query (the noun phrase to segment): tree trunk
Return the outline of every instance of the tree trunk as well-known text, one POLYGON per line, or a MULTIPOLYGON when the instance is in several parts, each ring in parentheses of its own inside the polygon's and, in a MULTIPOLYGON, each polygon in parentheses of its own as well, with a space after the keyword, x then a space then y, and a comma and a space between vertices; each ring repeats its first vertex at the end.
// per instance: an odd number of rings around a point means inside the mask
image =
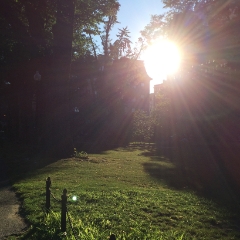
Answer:
POLYGON ((69 136, 69 101, 68 90, 70 74, 71 61, 72 51, 73 29, 74 7, 74 0, 58 0, 57 5, 57 14, 56 23, 53 27, 53 33, 54 41, 52 65, 52 74, 51 81, 49 87, 49 96, 48 100, 49 108, 49 113, 48 124, 50 128, 49 131, 50 139, 48 139, 50 142, 50 146, 53 153, 56 157, 56 153, 63 154, 65 155, 70 153, 71 142, 71 138, 69 136))

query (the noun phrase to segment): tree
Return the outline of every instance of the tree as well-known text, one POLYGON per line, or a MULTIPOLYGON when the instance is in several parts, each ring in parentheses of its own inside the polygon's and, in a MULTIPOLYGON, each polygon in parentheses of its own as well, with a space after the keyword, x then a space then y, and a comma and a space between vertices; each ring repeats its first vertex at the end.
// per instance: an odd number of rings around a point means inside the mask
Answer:
POLYGON ((172 79, 171 83, 175 90, 171 97, 171 105, 174 110, 171 114, 179 127, 183 124, 189 128, 194 128, 207 135, 205 128, 219 135, 220 126, 225 126, 227 132, 231 132, 238 120, 237 113, 239 107, 239 90, 233 91, 239 87, 237 80, 239 76, 237 69, 239 58, 236 53, 239 51, 239 44, 237 38, 239 38, 239 30, 238 26, 240 17, 240 5, 238 1, 217 1, 211 0, 207 1, 191 0, 164 0, 165 7, 170 9, 166 14, 162 15, 153 16, 150 23, 142 32, 143 37, 149 42, 153 39, 160 37, 164 37, 176 42, 184 53, 180 76, 176 76, 177 80, 172 79), (230 127, 226 124, 231 119, 235 119, 235 123, 230 127))
POLYGON ((110 34, 110 32, 113 26, 117 23, 118 23, 117 18, 117 11, 119 10, 120 4, 116 3, 111 8, 108 14, 107 18, 104 22, 104 31, 102 35, 101 36, 102 43, 103 49, 104 55, 103 53, 104 59, 104 65, 109 61, 110 49, 110 45, 111 39, 109 38, 110 34))
POLYGON ((153 122, 151 116, 147 115, 144 111, 139 110, 135 112, 133 118, 133 141, 145 142, 149 142, 152 140, 153 134, 153 122))
POLYGON ((110 56, 114 59, 118 59, 123 56, 123 52, 124 53, 126 54, 126 58, 131 52, 131 43, 129 33, 130 33, 127 27, 121 29, 119 29, 119 33, 116 36, 119 38, 112 44, 110 44, 110 56))
MULTIPOLYGON (((59 31, 56 27, 57 13, 60 5, 65 5, 64 1, 54 0, 42 0, 44 1, 36 0, 32 1, 28 0, 8 0, 10 1, 1 0, 0 18, 1 18, 1 29, 0 47, 1 57, 0 61, 6 66, 13 66, 13 63, 17 65, 21 62, 25 61, 27 62, 32 59, 52 55, 53 52, 54 36, 53 32, 59 31)), ((88 50, 92 50, 92 43, 88 33, 84 35, 84 29, 91 30, 91 35, 100 34, 99 25, 105 21, 105 17, 109 15, 113 7, 115 7, 117 12, 119 5, 117 0, 101 0, 95 1, 91 0, 85 1, 76 0, 73 21, 73 26, 68 31, 73 31, 73 55, 77 58, 83 56, 88 50)))
MULTIPOLYGON (((1 31, 0 35, 1 73, 1 82, 7 82, 11 83, 9 93, 12 97, 8 97, 11 115, 14 119, 20 119, 21 116, 22 121, 16 121, 16 124, 11 129, 16 132, 20 125, 30 126, 31 106, 33 91, 33 76, 37 69, 42 76, 42 106, 48 106, 48 117, 53 118, 57 117, 51 109, 56 109, 56 106, 60 107, 67 97, 67 91, 68 81, 70 74, 70 64, 72 60, 72 51, 75 59, 80 58, 85 55, 89 55, 89 51, 94 52, 89 34, 86 35, 82 30, 85 28, 92 30, 91 34, 95 34, 99 33, 98 27, 104 20, 113 5, 119 3, 114 0, 82 1, 78 0, 74 1, 58 0, 36 0, 32 1, 28 0, 1 0, 0 19, 1 31)), ((46 122, 41 124, 45 126, 46 122)))
MULTIPOLYGON (((74 35, 73 54, 76 59, 82 56, 89 50, 94 54, 94 52, 98 48, 97 44, 93 40, 93 36, 98 35, 105 39, 106 35, 108 39, 109 37, 109 32, 112 28, 106 25, 108 21, 113 21, 113 25, 115 20, 117 12, 119 9, 120 5, 117 0, 99 0, 97 1, 91 0, 87 1, 76 1, 76 10, 74 28, 74 35), (107 35, 102 34, 101 27, 103 24, 105 29, 108 33, 107 35)), ((104 39, 105 47, 106 49, 106 43, 104 39)))
POLYGON ((151 18, 150 22, 141 32, 142 38, 147 42, 145 43, 150 44, 152 40, 153 40, 166 35, 165 28, 166 23, 164 17, 165 19, 165 15, 152 15, 151 18))

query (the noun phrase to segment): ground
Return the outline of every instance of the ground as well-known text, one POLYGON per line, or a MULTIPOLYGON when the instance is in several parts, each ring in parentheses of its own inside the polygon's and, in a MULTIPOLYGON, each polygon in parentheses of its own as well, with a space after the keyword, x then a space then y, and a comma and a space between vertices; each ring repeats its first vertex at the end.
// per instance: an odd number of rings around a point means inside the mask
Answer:
POLYGON ((6 239, 6 237, 12 235, 16 235, 20 233, 26 229, 27 225, 24 221, 19 214, 20 203, 19 202, 14 192, 15 191, 12 191, 10 186, 3 186, 1 187, 0 188, 0 237, 1 240, 6 239))

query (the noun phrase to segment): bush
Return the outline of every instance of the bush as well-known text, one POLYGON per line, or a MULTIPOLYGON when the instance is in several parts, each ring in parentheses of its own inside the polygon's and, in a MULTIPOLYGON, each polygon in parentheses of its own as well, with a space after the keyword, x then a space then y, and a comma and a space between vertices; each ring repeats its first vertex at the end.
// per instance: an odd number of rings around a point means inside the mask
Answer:
POLYGON ((74 157, 82 159, 88 159, 88 154, 84 151, 80 151, 82 152, 77 151, 75 147, 74 149, 74 157))

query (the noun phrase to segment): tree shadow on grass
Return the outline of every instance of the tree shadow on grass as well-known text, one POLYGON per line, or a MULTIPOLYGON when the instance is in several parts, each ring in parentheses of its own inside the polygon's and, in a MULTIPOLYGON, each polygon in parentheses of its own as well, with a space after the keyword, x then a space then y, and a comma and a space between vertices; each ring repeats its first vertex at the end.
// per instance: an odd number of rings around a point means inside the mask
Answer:
POLYGON ((161 148, 156 151, 151 153, 153 155, 142 153, 150 157, 151 161, 143 163, 144 170, 154 178, 172 188, 180 190, 188 189, 193 191, 200 195, 211 199, 218 202, 234 204, 236 203, 236 196, 233 192, 231 186, 223 172, 220 169, 215 156, 209 147, 205 146, 192 146, 189 144, 182 144, 175 148, 161 148))
POLYGON ((220 207, 226 210, 234 216, 229 219, 234 225, 239 226, 240 220, 238 212, 240 214, 239 196, 238 192, 232 183, 226 172, 227 171, 222 168, 227 165, 222 164, 225 157, 225 161, 229 162, 229 152, 225 150, 220 146, 213 146, 205 145, 199 146, 188 144, 183 144, 173 148, 160 148, 156 150, 155 155, 150 156, 150 161, 144 163, 144 170, 148 173, 155 179, 164 183, 169 187, 180 191, 184 191, 188 190, 192 191, 197 195, 209 199, 214 202, 220 207))
POLYGON ((59 158, 50 157, 42 153, 36 145, 24 144, 19 144, 6 142, 1 145, 0 152, 0 159, 4 164, 5 178, 9 180, 8 183, 11 184, 26 177, 27 175, 32 174, 37 170, 59 160, 59 158))
POLYGON ((187 189, 191 189, 200 193, 203 194, 204 189, 201 182, 199 180, 195 173, 194 173, 192 169, 185 167, 187 166, 180 165, 163 156, 159 157, 160 156, 151 156, 151 162, 146 162, 143 164, 144 168, 145 171, 150 174, 150 176, 156 179, 162 183, 167 185, 168 187, 180 190, 187 189))
MULTIPOLYGON (((28 144, 15 143, 7 142, 2 142, 0 149, 0 161, 2 165, 0 181, 6 179, 10 180, 10 183, 13 183, 24 178, 30 174, 34 174, 35 171, 60 160, 72 157, 74 153, 74 148, 72 148, 72 156, 71 154, 67 157, 58 156, 52 153, 51 150, 40 146, 28 144)), ((111 150, 120 151, 134 151, 139 150, 143 151, 150 150, 155 145, 151 144, 132 144, 128 145, 124 144, 114 144, 103 142, 85 142, 87 143, 80 142, 78 146, 76 146, 79 152, 84 151, 88 154, 106 154, 106 151, 111 150)))

